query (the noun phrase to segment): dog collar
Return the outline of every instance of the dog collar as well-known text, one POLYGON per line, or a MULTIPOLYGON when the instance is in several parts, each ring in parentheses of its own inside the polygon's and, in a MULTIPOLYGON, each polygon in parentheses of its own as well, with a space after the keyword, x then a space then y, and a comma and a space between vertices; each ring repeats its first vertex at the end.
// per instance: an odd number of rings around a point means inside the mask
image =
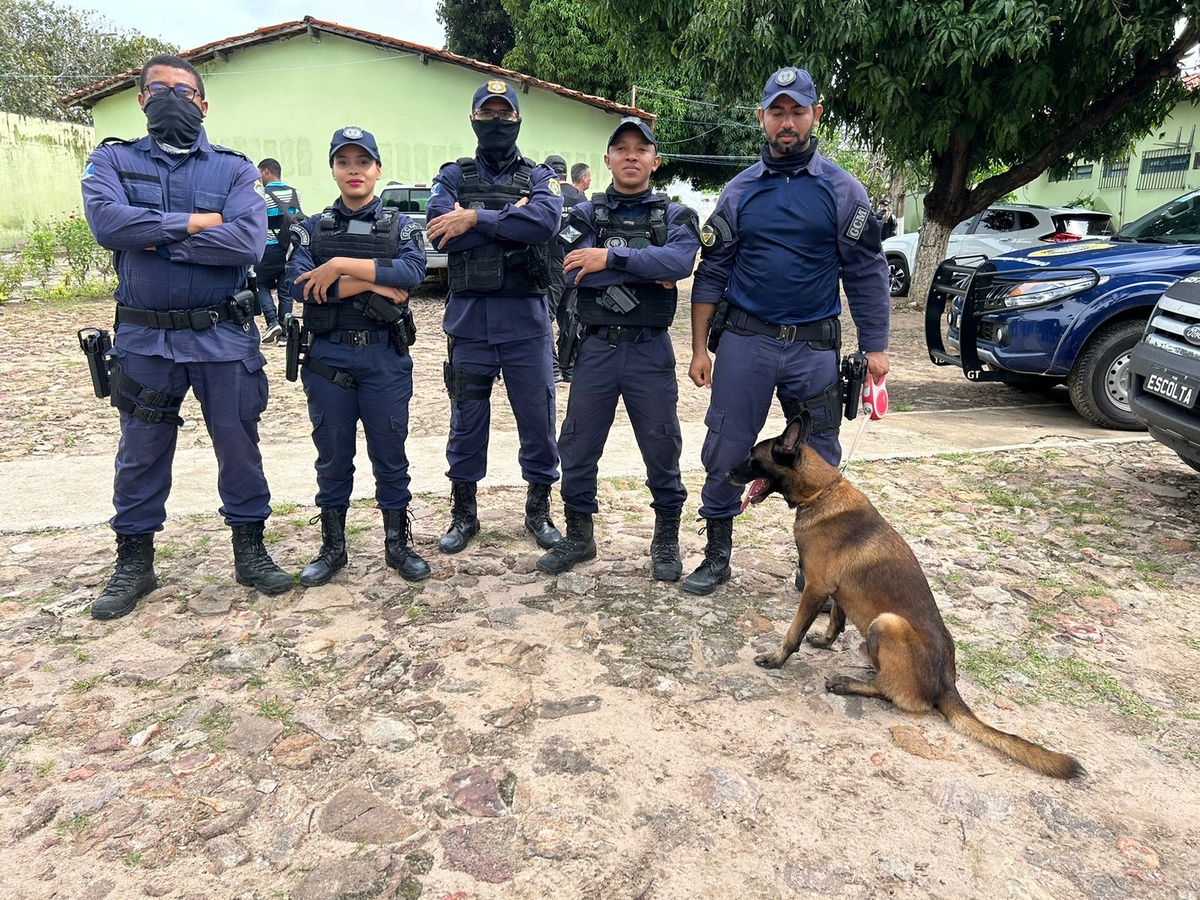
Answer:
POLYGON ((825 487, 815 496, 796 505, 801 508, 810 507, 819 501, 834 488, 837 484, 843 480, 843 475, 839 472, 838 476, 829 484, 825 487))

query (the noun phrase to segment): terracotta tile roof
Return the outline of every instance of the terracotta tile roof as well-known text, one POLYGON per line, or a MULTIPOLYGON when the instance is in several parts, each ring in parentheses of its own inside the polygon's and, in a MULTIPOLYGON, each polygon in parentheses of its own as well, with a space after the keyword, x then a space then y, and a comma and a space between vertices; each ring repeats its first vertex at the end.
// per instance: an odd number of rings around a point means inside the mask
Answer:
MULTIPOLYGON (((222 39, 178 54, 184 59, 195 65, 222 58, 230 52, 273 42, 307 33, 315 36, 321 32, 338 35, 380 47, 419 55, 424 60, 429 58, 470 69, 514 83, 524 92, 533 87, 550 91, 566 98, 621 115, 639 115, 653 122, 654 114, 600 97, 583 93, 518 72, 443 50, 306 16, 303 20, 262 27, 250 33, 222 39)), ((61 98, 64 105, 92 106, 99 100, 135 86, 139 68, 94 84, 61 98)))

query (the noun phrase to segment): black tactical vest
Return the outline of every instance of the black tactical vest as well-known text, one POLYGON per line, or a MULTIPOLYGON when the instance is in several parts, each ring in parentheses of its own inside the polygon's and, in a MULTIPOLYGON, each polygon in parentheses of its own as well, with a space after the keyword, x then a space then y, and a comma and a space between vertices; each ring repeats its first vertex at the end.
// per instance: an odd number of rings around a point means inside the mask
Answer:
MULTIPOLYGON (((637 249, 666 245, 668 230, 667 217, 669 198, 665 195, 653 195, 644 205, 647 211, 632 219, 625 210, 610 204, 612 199, 605 193, 596 193, 592 198, 597 247, 629 247, 637 249)), ((578 291, 578 307, 581 323, 585 325, 612 325, 652 327, 669 327, 675 315, 678 293, 676 288, 666 288, 656 282, 625 282, 624 286, 638 299, 638 305, 631 312, 622 313, 606 308, 600 303, 602 290, 580 287, 578 291)))
MULTIPOLYGON (((497 296, 525 296, 544 293, 548 289, 549 251, 545 244, 532 245, 506 240, 497 240, 466 250, 450 252, 448 256, 448 278, 450 291, 497 296)), ((456 160, 464 174, 458 190, 457 202, 462 208, 497 210, 531 196, 533 189, 531 175, 534 164, 523 157, 508 182, 489 184, 480 179, 476 161, 470 157, 456 160)))
MULTIPOLYGON (((365 259, 393 259, 400 244, 398 210, 381 206, 373 222, 362 219, 343 219, 334 207, 328 207, 319 217, 310 241, 309 250, 316 267, 338 256, 365 259)), ((382 329, 386 324, 363 311, 369 294, 359 294, 349 302, 316 304, 306 302, 304 313, 305 328, 316 335, 336 330, 360 331, 382 329)))

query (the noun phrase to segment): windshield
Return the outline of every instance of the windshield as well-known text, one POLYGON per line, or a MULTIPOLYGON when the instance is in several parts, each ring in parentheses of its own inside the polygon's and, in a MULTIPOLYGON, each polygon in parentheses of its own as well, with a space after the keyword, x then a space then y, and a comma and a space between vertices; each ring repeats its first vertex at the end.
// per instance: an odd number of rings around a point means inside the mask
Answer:
POLYGON ((1179 241, 1191 243, 1200 243, 1200 191, 1194 191, 1177 198, 1124 226, 1118 231, 1117 239, 1140 240, 1168 239, 1172 242, 1179 241))
POLYGON ((388 186, 381 193, 382 204, 407 213, 424 213, 427 202, 431 194, 431 188, 407 188, 388 186))

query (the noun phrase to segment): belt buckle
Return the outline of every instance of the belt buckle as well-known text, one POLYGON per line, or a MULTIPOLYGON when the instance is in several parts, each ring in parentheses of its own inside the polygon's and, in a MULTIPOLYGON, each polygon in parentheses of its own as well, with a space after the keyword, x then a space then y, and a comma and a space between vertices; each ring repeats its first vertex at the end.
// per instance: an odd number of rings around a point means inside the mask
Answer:
POLYGON ((610 347, 616 347, 620 340, 621 326, 612 326, 607 329, 607 342, 610 347))
POLYGON ((785 342, 790 343, 795 341, 797 336, 797 326, 793 324, 785 326, 781 325, 779 329, 778 339, 785 342))
POLYGON ((346 333, 349 337, 348 343, 352 346, 365 346, 369 344, 370 340, 370 336, 369 332, 363 331, 351 331, 346 333))

